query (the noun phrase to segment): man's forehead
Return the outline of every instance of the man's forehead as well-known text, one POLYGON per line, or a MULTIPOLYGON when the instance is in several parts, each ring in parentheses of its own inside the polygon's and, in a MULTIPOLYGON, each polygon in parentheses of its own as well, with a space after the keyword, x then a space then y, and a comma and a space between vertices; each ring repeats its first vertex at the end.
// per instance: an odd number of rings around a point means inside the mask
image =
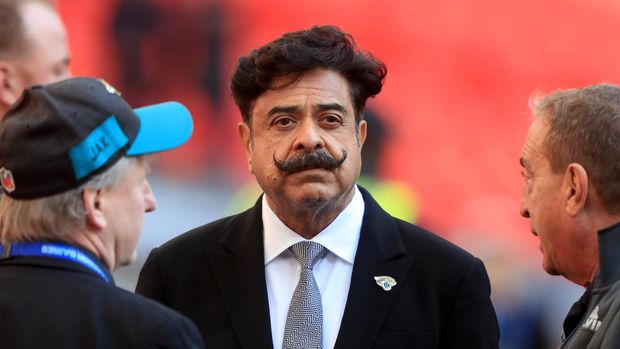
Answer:
POLYGON ((24 4, 23 11, 24 32, 26 43, 31 51, 34 50, 31 54, 43 54, 47 56, 56 56, 59 61, 68 57, 68 52, 66 30, 58 14, 52 6, 36 2, 24 4))
POLYGON ((347 112, 353 112, 352 103, 348 83, 339 73, 323 70, 307 72, 296 80, 291 82, 290 78, 277 78, 285 80, 276 80, 273 85, 281 87, 267 90, 255 101, 252 113, 264 114, 271 114, 273 110, 298 109, 310 108, 318 110, 332 109, 347 112))
POLYGON ((292 73, 275 77, 271 80, 270 89, 275 90, 311 85, 317 83, 325 88, 329 85, 334 84, 342 85, 348 88, 348 82, 344 76, 339 72, 333 70, 321 68, 317 68, 299 73, 292 73))
POLYGON ((526 139, 520 158, 521 165, 526 168, 531 168, 532 162, 541 159, 545 159, 544 142, 548 129, 548 124, 540 119, 536 119, 531 124, 527 134, 526 139))
POLYGON ((33 36, 37 34, 37 32, 43 30, 52 32, 57 36, 66 36, 66 30, 60 16, 52 5, 43 2, 33 1, 25 2, 20 9, 23 20, 25 33, 28 36, 33 36))
POLYGON ((531 147, 538 149, 542 149, 549 127, 549 123, 541 119, 537 119, 532 122, 528 131, 526 142, 531 147))

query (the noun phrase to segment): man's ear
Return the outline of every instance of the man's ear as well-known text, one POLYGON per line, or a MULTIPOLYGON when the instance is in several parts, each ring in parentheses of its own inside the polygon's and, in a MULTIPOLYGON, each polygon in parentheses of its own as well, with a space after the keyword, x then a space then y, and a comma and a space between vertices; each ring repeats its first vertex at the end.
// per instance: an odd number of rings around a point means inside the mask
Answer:
POLYGON ((251 158, 252 159, 253 144, 252 143, 252 135, 250 127, 246 122, 240 122, 237 124, 238 134, 244 148, 245 153, 247 162, 248 162, 248 166, 250 173, 253 173, 251 158))
POLYGON ((358 125, 358 131, 357 135, 358 139, 358 144, 359 144, 361 148, 365 142, 367 135, 367 123, 365 120, 361 120, 358 125))
POLYGON ((85 188, 82 194, 82 197, 85 209, 86 210, 87 222, 88 225, 94 227, 98 230, 101 230, 107 226, 107 221, 104 213, 102 209, 102 190, 96 190, 89 188, 85 188))
POLYGON ((562 189, 564 193, 564 198, 566 205, 566 210, 568 214, 575 216, 584 209, 588 198, 589 188, 588 177, 587 172, 583 166, 577 163, 570 163, 566 169, 563 181, 562 189))
POLYGON ((19 82, 15 66, 10 61, 0 60, 0 104, 4 105, 7 108, 15 102, 21 95, 23 91, 23 87, 19 82))

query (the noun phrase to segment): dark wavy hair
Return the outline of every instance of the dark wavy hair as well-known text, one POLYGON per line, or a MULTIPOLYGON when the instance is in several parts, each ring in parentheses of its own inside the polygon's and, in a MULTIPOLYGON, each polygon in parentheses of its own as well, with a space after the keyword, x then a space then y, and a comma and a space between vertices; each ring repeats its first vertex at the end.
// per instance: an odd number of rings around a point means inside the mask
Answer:
POLYGON ((387 70, 384 64, 367 52, 358 50, 352 36, 333 26, 326 26, 315 26, 307 30, 290 32, 258 49, 252 50, 249 55, 240 57, 233 73, 231 84, 232 95, 242 115, 244 122, 250 124, 250 115, 256 99, 268 89, 283 88, 294 82, 307 72, 317 68, 322 68, 340 73, 348 82, 357 123, 363 118, 362 113, 368 98, 373 97, 380 92, 387 70), (273 87, 273 79, 291 74, 293 78, 289 84, 273 87))

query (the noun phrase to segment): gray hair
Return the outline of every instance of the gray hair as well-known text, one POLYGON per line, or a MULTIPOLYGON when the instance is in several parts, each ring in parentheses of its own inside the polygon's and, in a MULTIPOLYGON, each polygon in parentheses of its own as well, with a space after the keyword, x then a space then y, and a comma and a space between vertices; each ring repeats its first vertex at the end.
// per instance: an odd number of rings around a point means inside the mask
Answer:
POLYGON ((39 240, 44 239, 56 240, 81 229, 85 228, 86 214, 82 194, 84 189, 89 188, 97 190, 118 185, 124 178, 134 164, 144 157, 123 157, 115 164, 104 172, 94 177, 79 187, 75 189, 51 196, 32 200, 15 200, 6 195, 0 196, 0 243, 5 244, 10 242, 39 240))
POLYGON ((610 84, 598 84, 583 88, 557 91, 542 98, 535 96, 530 100, 530 105, 535 116, 549 125, 549 130, 543 143, 544 149, 550 161, 552 170, 557 173, 564 171, 570 163, 579 163, 586 169, 590 183, 595 189, 608 213, 614 214, 620 211, 620 88, 610 84))

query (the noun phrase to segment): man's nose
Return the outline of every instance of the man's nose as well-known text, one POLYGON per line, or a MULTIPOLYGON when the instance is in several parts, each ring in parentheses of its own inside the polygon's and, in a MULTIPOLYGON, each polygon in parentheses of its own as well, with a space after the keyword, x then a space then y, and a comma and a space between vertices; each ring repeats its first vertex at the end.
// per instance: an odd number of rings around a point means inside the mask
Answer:
POLYGON ((301 123, 298 127, 295 142, 293 148, 300 151, 310 151, 323 148, 325 145, 324 140, 321 134, 320 126, 312 121, 308 120, 301 123))
POLYGON ((146 181, 145 184, 145 191, 144 195, 145 205, 145 212, 153 212, 156 208, 157 204, 155 196, 152 190, 148 181, 146 181))
POLYGON ((530 218, 529 209, 528 209, 524 198, 521 198, 520 207, 520 215, 526 218, 530 218))

